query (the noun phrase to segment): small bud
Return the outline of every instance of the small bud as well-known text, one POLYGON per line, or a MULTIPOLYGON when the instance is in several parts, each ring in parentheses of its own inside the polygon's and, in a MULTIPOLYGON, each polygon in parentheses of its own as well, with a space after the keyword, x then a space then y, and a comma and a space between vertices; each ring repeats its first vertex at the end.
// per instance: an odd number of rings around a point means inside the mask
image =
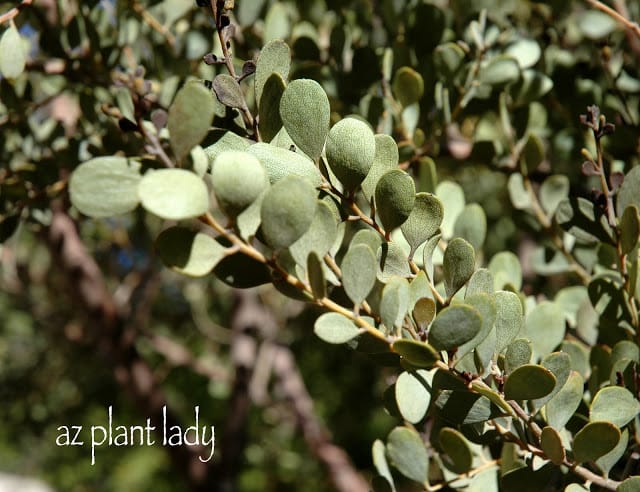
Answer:
POLYGON ((582 156, 586 159, 593 162, 594 160, 593 156, 591 154, 586 148, 582 148, 581 151, 582 156))

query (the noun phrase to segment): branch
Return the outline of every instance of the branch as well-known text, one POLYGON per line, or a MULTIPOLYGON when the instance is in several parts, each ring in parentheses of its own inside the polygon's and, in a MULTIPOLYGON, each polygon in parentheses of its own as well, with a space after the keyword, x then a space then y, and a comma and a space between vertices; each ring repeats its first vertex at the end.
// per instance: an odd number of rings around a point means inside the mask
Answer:
POLYGON ((174 35, 151 14, 147 11, 143 5, 136 1, 132 2, 132 9, 142 17, 143 21, 149 25, 153 29, 162 35, 166 40, 169 45, 173 48, 175 48, 176 39, 174 35))
POLYGON ((633 32, 636 36, 640 38, 640 26, 635 22, 630 21, 623 15, 614 9, 604 4, 598 0, 584 0, 594 8, 608 15, 621 24, 627 29, 633 32))
POLYGON ((32 4, 34 0, 22 0, 20 4, 1 15, 0 16, 0 25, 13 19, 24 9, 32 4))

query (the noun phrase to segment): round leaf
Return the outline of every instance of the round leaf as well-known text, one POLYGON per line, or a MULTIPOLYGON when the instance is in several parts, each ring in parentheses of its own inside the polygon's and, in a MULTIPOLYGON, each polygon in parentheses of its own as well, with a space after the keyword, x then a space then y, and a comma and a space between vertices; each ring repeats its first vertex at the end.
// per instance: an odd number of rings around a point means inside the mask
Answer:
POLYGON ((320 185, 322 178, 318 169, 312 161, 303 155, 276 146, 272 144, 262 143, 256 143, 248 148, 248 152, 258 158, 265 168, 269 177, 269 181, 273 184, 286 176, 293 175, 299 176, 308 180, 312 185, 316 186, 320 185))
POLYGON ((138 193, 138 185, 141 179, 139 171, 139 165, 130 161, 123 157, 98 157, 85 162, 79 165, 72 174, 69 185, 70 198, 73 205, 82 213, 91 217, 108 217, 129 212, 136 208, 139 204, 138 193))
POLYGON ((465 240, 461 238, 456 238, 450 241, 444 253, 443 263, 445 290, 448 297, 452 297, 471 277, 475 268, 475 252, 473 246, 465 240))
POLYGON ((262 232, 267 243, 275 249, 288 247, 301 237, 308 229, 313 220, 317 204, 316 191, 308 181, 298 176, 291 175, 281 179, 270 188, 262 202, 261 213, 262 232))
POLYGON ((371 201, 378 181, 383 174, 388 171, 397 168, 399 160, 399 153, 397 145, 393 137, 385 134, 375 134, 375 153, 372 165, 368 173, 361 186, 363 192, 368 201, 371 201))
POLYGON ((558 393, 546 403, 544 415, 549 425, 560 431, 571 418, 582 400, 584 388, 584 381, 578 373, 572 372, 567 381, 562 387, 558 393))
POLYGON ((216 277, 231 287, 240 289, 256 287, 264 284, 271 283, 272 279, 269 269, 265 264, 254 259, 242 253, 235 253, 224 258, 217 264, 213 271, 216 277))
POLYGON ((329 128, 330 107, 327 95, 319 84, 313 80, 305 79, 298 79, 291 82, 284 91, 280 105, 280 113, 285 128, 291 138, 302 151, 313 159, 318 159, 323 149, 329 128))
POLYGON ((524 324, 523 309, 519 298, 515 293, 507 291, 497 291, 495 295, 497 310, 495 326, 496 330, 496 351, 500 352, 507 347, 510 342, 517 337, 524 324))
POLYGON ((486 215, 482 207, 478 204, 473 203, 466 206, 462 211, 455 222, 454 229, 454 236, 462 238, 466 240, 472 245, 475 250, 479 250, 484 243, 486 237, 487 227, 486 215))
POLYGON ((565 320, 561 309, 555 302, 543 301, 535 306, 527 315, 525 325, 525 332, 527 337, 532 341, 534 360, 537 360, 542 357, 551 352, 563 341, 565 333, 565 320))
POLYGON ((457 218, 464 208, 466 203, 464 192, 458 184, 451 181, 446 181, 439 183, 436 189, 436 195, 443 205, 444 209, 444 214, 441 226, 441 230, 444 238, 447 239, 453 237, 454 228, 457 218))
POLYGON ((0 38, 0 74, 7 79, 13 79, 18 77, 24 70, 26 63, 25 51, 22 44, 22 39, 12 19, 7 29, 5 30, 0 38))
POLYGON ((638 213, 638 208, 634 205, 628 205, 625 209, 620 220, 620 242, 623 255, 630 253, 637 244, 640 234, 640 219, 638 213))
POLYGON ((286 85, 281 76, 277 73, 273 73, 267 80, 264 86, 264 97, 259 106, 259 128, 262 139, 266 142, 270 142, 277 134, 283 126, 279 108, 281 99, 285 89, 286 85))
POLYGON ((395 242, 390 243, 384 243, 377 249, 376 258, 378 266, 378 279, 382 282, 386 282, 394 276, 408 277, 412 275, 405 251, 395 242))
POLYGON ((473 456, 468 442, 460 432, 451 428, 445 427, 440 430, 439 437, 439 442, 442 449, 449 459, 445 462, 452 471, 460 474, 468 472, 472 467, 473 456))
POLYGON ((409 422, 415 424, 424 418, 431 400, 430 388, 434 373, 421 369, 414 372, 402 372, 395 383, 395 394, 397 406, 403 418, 409 422))
POLYGON ((214 101, 211 93, 200 82, 188 82, 177 94, 169 110, 167 126, 170 134, 171 146, 177 159, 181 160, 189 153, 191 149, 202 141, 209 131, 215 111, 214 101))
POLYGON ((403 357, 407 362, 416 367, 427 368, 431 368, 440 358, 438 352, 430 345, 426 343, 405 339, 399 339, 393 343, 392 348, 393 351, 403 357))
POLYGON ((532 354, 532 346, 530 341, 525 339, 516 339, 507 347, 505 355, 505 371, 509 373, 513 372, 517 368, 530 362, 532 354))
POLYGON ((614 425, 608 422, 591 422, 585 426, 574 436, 573 445, 573 451, 575 460, 579 463, 589 461, 593 461, 613 450, 620 440, 621 434, 620 430, 614 425))
POLYGON ((192 172, 181 169, 161 169, 147 172, 143 177, 138 186, 138 195, 143 207, 150 212, 162 218, 170 220, 179 220, 197 217, 207 212, 209 205, 209 193, 207 187, 202 179, 192 172))
MULTIPOLYGON (((258 101, 259 107, 263 105, 262 96, 263 90, 268 81, 274 73, 279 75, 282 81, 287 80, 289 73, 291 60, 291 56, 289 46, 283 41, 279 39, 267 43, 262 49, 256 62, 256 67, 254 83, 256 101, 258 101)), ((269 101, 265 97, 265 102, 269 101)))
POLYGON ((390 329, 401 326, 408 308, 409 294, 409 284, 405 277, 393 277, 383 288, 380 304, 380 314, 383 324, 390 329))
POLYGON ((328 133, 325 150, 328 163, 335 175, 347 190, 351 191, 360 185, 367 175, 372 165, 376 151, 376 142, 373 133, 367 124, 360 120, 353 118, 345 118, 334 125, 328 133))
POLYGON ((570 185, 569 180, 565 175, 552 175, 544 181, 540 188, 540 201, 543 208, 550 217, 553 217, 557 208, 561 201, 568 197, 570 185))
POLYGON ((345 291, 355 305, 360 305, 371 291, 376 281, 376 273, 377 271, 376 258, 369 246, 361 243, 362 244, 352 244, 343 259, 341 264, 342 274, 342 282, 345 291))
POLYGON ((480 71, 479 81, 486 85, 499 87, 516 81, 520 78, 521 70, 517 60, 511 56, 499 55, 492 58, 485 67, 480 71))
POLYGON ((219 101, 224 105, 233 108, 241 108, 245 106, 244 96, 243 95, 239 84, 234 77, 224 73, 218 75, 214 78, 212 87, 219 101))
POLYGON ((386 172, 379 180, 375 191, 375 202, 377 211, 383 226, 387 233, 403 224, 408 218, 414 206, 415 200, 415 185, 412 177, 402 170, 397 169, 386 172))
POLYGON ((544 427, 541 432, 540 441, 541 447, 544 452, 553 463, 558 466, 564 462, 565 456, 565 450, 560 436, 556 430, 551 427, 544 427))
POLYGON ((640 488, 640 476, 635 476, 628 478, 621 483, 617 488, 616 492, 637 492, 640 488))
POLYGON ((622 427, 635 418, 640 411, 640 404, 630 391, 625 388, 614 386, 600 389, 591 402, 589 418, 591 422, 600 421, 610 422, 618 427, 622 427))
POLYGON ((541 366, 529 364, 518 367, 507 379, 504 388, 505 399, 510 400, 531 400, 543 397, 552 392, 556 385, 556 379, 552 372, 541 366))
POLYGON ((444 213, 444 209, 442 204, 436 196, 429 193, 422 192, 415 195, 415 202, 410 214, 406 221, 401 226, 401 230, 411 248, 411 255, 423 243, 433 236, 438 230, 442 221, 444 213))
POLYGON ((505 51, 505 53, 515 58, 522 69, 530 68, 536 64, 540 58, 541 54, 541 49, 539 45, 536 41, 529 39, 520 39, 509 45, 505 51))
POLYGON ((519 259, 516 255, 508 251, 503 251, 493 256, 488 266, 489 271, 494 275, 494 286, 496 290, 500 290, 507 286, 511 286, 515 290, 520 290, 522 286, 522 271, 519 259))
POLYGON ((387 444, 387 454, 392 465, 403 475, 408 478, 417 482, 422 483, 427 480, 428 466, 428 455, 424 444, 419 434, 414 430, 404 427, 397 427, 391 431, 388 437, 387 444))
POLYGON ((610 15, 596 10, 587 10, 579 16, 578 27, 585 37, 594 40, 603 39, 613 32, 617 27, 616 22, 610 15))
MULTIPOLYGON (((290 252, 295 261, 300 265, 304 265, 310 252, 315 252, 321 258, 325 256, 335 241, 338 235, 338 229, 336 219, 329 205, 324 201, 318 200, 313 220, 307 231, 296 241, 290 247, 290 252)), ((375 277, 375 266, 372 273, 375 277)))
POLYGON ((158 254, 164 265, 181 274, 197 277, 206 275, 214 268, 225 255, 225 248, 209 235, 176 226, 162 231, 156 240, 155 245, 158 254))
POLYGON ((402 106, 405 107, 417 102, 421 99, 424 92, 424 82, 422 76, 410 67, 401 67, 395 74, 392 85, 393 93, 402 106))
POLYGON ((425 297, 420 299, 416 302, 412 312, 413 318, 420 330, 425 330, 435 317, 436 311, 435 301, 431 298, 425 297))
POLYGON ((462 304, 457 304, 448 307, 439 312, 432 324, 429 334, 429 343, 437 350, 450 350, 456 348, 474 338, 478 333, 482 326, 482 319, 480 313, 473 306, 462 304))
POLYGON ((257 158, 247 152, 235 151, 226 151, 218 155, 214 162, 211 173, 212 187, 219 205, 228 215, 235 217, 255 201, 269 185, 269 182, 265 168, 257 158))
POLYGON ((355 338, 363 332, 351 320, 338 313, 325 313, 316 320, 314 327, 314 333, 325 342, 333 344, 343 344, 355 338))

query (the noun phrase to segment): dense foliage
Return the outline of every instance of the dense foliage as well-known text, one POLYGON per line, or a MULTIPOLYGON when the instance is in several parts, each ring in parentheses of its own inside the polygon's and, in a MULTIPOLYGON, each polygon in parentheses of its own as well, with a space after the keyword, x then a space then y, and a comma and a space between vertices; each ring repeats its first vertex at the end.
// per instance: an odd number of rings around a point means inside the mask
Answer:
POLYGON ((0 218, 3 325, 0 332, 1 417, 0 460, 7 471, 39 475, 63 490, 376 490, 621 490, 639 490, 640 422, 639 206, 640 42, 640 7, 616 0, 611 8, 599 1, 403 0, 334 2, 329 0, 269 1, 25 1, 0 17, 0 125, 1 129, 0 218), (102 448, 94 465, 87 449, 57 444, 60 425, 102 423, 108 406, 117 407, 117 418, 132 425, 148 418, 190 423, 195 405, 217 432, 215 460, 204 464, 193 446, 102 448))

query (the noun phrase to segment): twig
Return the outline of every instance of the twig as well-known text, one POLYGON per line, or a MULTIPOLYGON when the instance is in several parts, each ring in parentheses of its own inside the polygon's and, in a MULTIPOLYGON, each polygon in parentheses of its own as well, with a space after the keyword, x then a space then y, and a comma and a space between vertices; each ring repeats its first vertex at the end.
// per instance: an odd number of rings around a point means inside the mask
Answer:
POLYGON ((584 0, 594 8, 608 15, 618 22, 622 24, 625 28, 635 33, 636 36, 640 37, 640 27, 637 22, 633 22, 628 19, 623 15, 614 9, 606 5, 598 0, 584 0))
POLYGON ((32 4, 34 0, 22 0, 20 4, 1 15, 0 16, 0 25, 13 19, 24 9, 32 4))
POLYGON ((146 23, 153 29, 162 35, 166 39, 168 44, 173 48, 175 47, 176 39, 174 35, 151 14, 137 1, 131 2, 131 5, 133 10, 141 16, 145 23, 146 23))

